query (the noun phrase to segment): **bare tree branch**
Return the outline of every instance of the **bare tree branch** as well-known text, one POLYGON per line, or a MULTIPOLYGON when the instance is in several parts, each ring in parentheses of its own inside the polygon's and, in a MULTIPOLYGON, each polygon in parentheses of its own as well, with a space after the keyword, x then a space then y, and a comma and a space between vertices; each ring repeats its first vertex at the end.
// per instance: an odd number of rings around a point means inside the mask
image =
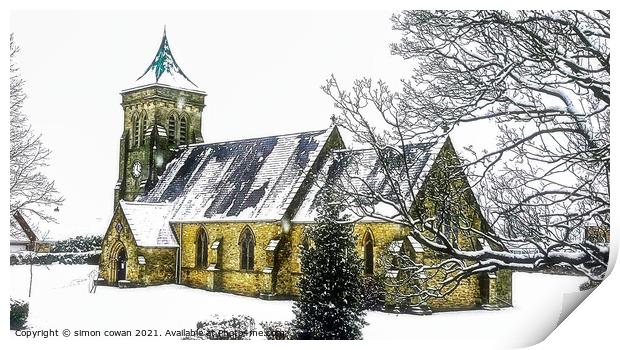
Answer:
POLYGON ((391 45, 392 52, 412 62, 412 76, 403 82, 402 92, 393 92, 381 81, 375 83, 366 78, 355 81, 350 91, 341 88, 333 75, 323 86, 324 92, 331 97, 338 112, 334 118, 337 124, 354 135, 355 141, 367 145, 378 156, 384 181, 381 190, 354 171, 349 172, 338 188, 349 198, 346 204, 360 217, 369 217, 403 225, 414 240, 445 258, 441 263, 426 265, 404 256, 386 269, 399 269, 401 282, 410 284, 417 296, 443 296, 469 276, 505 269, 534 271, 554 265, 568 265, 596 282, 603 279, 607 268, 608 246, 577 239, 588 225, 609 231, 609 140, 610 48, 609 13, 604 11, 404 11, 392 17, 394 29, 402 33, 402 41, 391 45), (468 153, 455 158, 446 153, 438 159, 433 172, 423 176, 425 183, 418 183, 417 165, 423 152, 411 152, 411 145, 434 144, 463 123, 475 123, 488 121, 497 127, 497 142, 493 150, 467 149, 468 153), (442 282, 432 288, 421 286, 426 278, 437 279, 439 274, 442 282), (484 219, 483 230, 474 225, 478 216, 484 219), (462 204, 480 202, 480 209, 462 204), (455 226, 459 239, 455 239, 451 226, 455 226), (519 252, 519 247, 527 247, 527 252, 519 252))
MULTIPOLYGON (((13 33, 10 37, 10 180, 9 184, 10 192, 10 215, 17 211, 34 220, 53 221, 55 220, 50 213, 50 209, 62 204, 63 199, 56 189, 54 182, 47 177, 42 171, 50 157, 50 151, 41 143, 41 135, 36 133, 32 130, 27 117, 22 111, 23 106, 27 96, 24 90, 25 81, 21 77, 16 61, 19 48, 14 41, 13 33)), ((11 226, 11 234, 14 235, 19 228, 11 226)))

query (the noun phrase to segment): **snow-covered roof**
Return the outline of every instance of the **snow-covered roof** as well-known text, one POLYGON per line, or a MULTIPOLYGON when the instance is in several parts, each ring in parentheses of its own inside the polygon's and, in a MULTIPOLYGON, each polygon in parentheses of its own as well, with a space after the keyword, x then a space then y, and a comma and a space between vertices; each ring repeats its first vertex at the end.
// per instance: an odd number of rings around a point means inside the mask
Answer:
MULTIPOLYGON (((345 187, 349 191, 358 193, 360 198, 377 192, 387 199, 395 199, 395 195, 386 178, 381 161, 375 150, 371 149, 364 150, 338 150, 333 152, 320 171, 320 174, 293 219, 294 222, 313 222, 317 216, 318 196, 327 182, 336 183, 345 187)), ((393 159, 394 163, 389 166, 394 171, 390 171, 391 177, 398 180, 398 188, 408 202, 412 203, 413 198, 421 186, 423 181, 431 166, 434 158, 443 144, 442 140, 436 143, 415 143, 407 146, 406 151, 408 162, 407 167, 400 163, 403 157, 396 155, 392 157, 381 157, 388 160, 393 159), (413 189, 414 193, 410 193, 409 188, 413 189)), ((396 210, 388 204, 381 202, 368 203, 367 207, 384 216, 396 216, 396 210)), ((355 213, 347 213, 355 216, 355 213)))
POLYGON ((149 128, 145 134, 145 137, 149 137, 155 128, 158 130, 156 131, 159 137, 167 137, 167 133, 166 129, 162 126, 161 125, 157 125, 152 128, 149 128))
POLYGON ((393 240, 388 246, 388 252, 394 254, 400 253, 402 247, 403 241, 404 240, 393 240))
POLYGON ((267 251, 275 251, 277 248, 279 244, 280 240, 270 240, 270 241, 265 249, 267 251))
POLYGON ((219 247, 221 242, 220 240, 216 240, 212 243, 211 248, 212 249, 213 249, 217 250, 219 247))
POLYGON ((155 84, 167 85, 174 87, 193 90, 193 89, 197 89, 197 85, 192 82, 182 70, 176 61, 173 55, 168 42, 165 29, 164 30, 163 37, 154 59, 143 74, 137 79, 136 83, 140 86, 155 84))
POLYGON ((414 251, 414 252, 419 253, 424 252, 424 247, 416 240, 411 236, 407 236, 407 238, 411 245, 414 251))
POLYGON ((121 207, 135 239, 137 245, 145 247, 178 247, 176 239, 172 231, 169 223, 172 205, 164 203, 144 203, 120 201, 121 207))
POLYGON ((10 229, 11 243, 28 243, 36 241, 40 241, 37 236, 29 224, 26 218, 22 215, 20 211, 16 211, 10 216, 10 229))
POLYGON ((397 278, 398 276, 399 270, 387 270, 386 273, 385 277, 390 278, 397 278))
POLYGON ((531 242, 527 242, 515 240, 514 241, 508 240, 504 240, 503 243, 508 251, 519 254, 533 255, 539 253, 539 247, 535 244, 531 242))
POLYGON ((492 249, 489 243, 486 239, 482 238, 478 238, 478 241, 481 247, 485 250, 492 250, 492 249))
POLYGON ((17 221, 13 216, 9 216, 10 218, 10 236, 11 238, 10 243, 13 244, 23 243, 24 244, 30 243, 30 240, 26 234, 20 227, 17 221))
POLYGON ((328 138, 332 129, 217 143, 190 145, 169 164, 154 188, 136 200, 147 203, 170 203, 172 207, 171 214, 171 221, 208 221, 218 220, 227 221, 234 220, 239 221, 280 220, 283 216, 328 138))

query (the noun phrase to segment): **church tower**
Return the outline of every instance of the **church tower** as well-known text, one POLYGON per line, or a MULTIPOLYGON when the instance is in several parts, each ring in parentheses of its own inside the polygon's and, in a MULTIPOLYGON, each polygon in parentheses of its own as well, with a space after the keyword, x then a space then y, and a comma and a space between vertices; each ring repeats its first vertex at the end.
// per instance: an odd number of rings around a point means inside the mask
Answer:
POLYGON ((114 206, 121 200, 132 201, 138 196, 152 188, 176 152, 189 144, 203 142, 201 131, 202 112, 204 107, 205 92, 198 90, 196 85, 184 74, 172 54, 164 29, 163 38, 154 59, 143 74, 137 80, 137 86, 121 92, 124 115, 123 133, 120 142, 119 178, 115 187, 114 206))

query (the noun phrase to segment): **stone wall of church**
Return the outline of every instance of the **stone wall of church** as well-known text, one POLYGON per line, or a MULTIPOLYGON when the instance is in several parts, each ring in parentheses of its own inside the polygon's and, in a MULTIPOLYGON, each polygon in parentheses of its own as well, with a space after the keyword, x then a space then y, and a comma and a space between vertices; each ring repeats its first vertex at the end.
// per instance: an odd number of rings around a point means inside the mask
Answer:
MULTIPOLYGON (((252 296, 263 294, 273 294, 277 297, 294 297, 299 294, 297 286, 301 270, 299 254, 305 233, 309 228, 309 224, 292 224, 289 234, 281 234, 281 225, 277 222, 241 223, 217 223, 194 223, 174 224, 175 232, 182 232, 181 243, 181 283, 193 287, 252 296), (239 236, 247 226, 255 236, 254 267, 253 271, 244 271, 240 269, 239 236), (196 238, 201 229, 207 233, 209 250, 207 267, 196 266, 196 238), (281 239, 274 259, 265 249, 272 239, 281 239), (210 249, 216 240, 220 242, 218 249, 210 249), (209 270, 208 265, 216 268, 209 270), (271 273, 264 272, 271 269, 271 273)), ((100 267, 100 275, 109 283, 116 283, 112 256, 121 244, 127 251, 127 278, 134 286, 174 283, 176 279, 176 248, 153 248, 137 247, 125 221, 119 210, 115 215, 105 236, 100 267), (145 264, 138 264, 138 256, 144 256, 145 264), (121 230, 117 233, 117 223, 121 223, 121 230)), ((365 222, 354 225, 354 233, 357 238, 356 246, 359 254, 363 257, 363 241, 366 234, 371 234, 374 242, 375 275, 385 274, 378 261, 392 241, 406 238, 406 230, 395 224, 375 222, 365 222)), ((475 275, 466 279, 451 293, 447 297, 440 299, 430 299, 427 304, 434 310, 446 310, 474 308, 483 303, 481 293, 481 280, 475 275)), ((497 273, 497 278, 492 280, 494 284, 495 296, 502 304, 511 303, 511 271, 502 270, 497 273)), ((431 264, 443 259, 440 255, 432 252, 416 253, 415 261, 431 264)))
MULTIPOLYGON (((360 222, 354 226, 354 233, 357 241, 356 246, 359 256, 363 257, 364 237, 367 233, 371 234, 374 242, 374 273, 378 276, 385 276, 385 272, 379 261, 386 252, 389 245, 395 240, 405 240, 408 232, 399 225, 390 223, 376 222, 360 222)), ((480 286, 478 276, 473 276, 462 281, 458 287, 446 297, 441 299, 429 299, 428 306, 434 310, 468 309, 478 307, 481 303, 480 286)), ((291 230, 291 248, 292 252, 290 261, 291 283, 287 284, 290 288, 290 295, 295 296, 299 294, 297 283, 301 274, 299 255, 304 237, 305 231, 309 229, 310 224, 294 224, 291 230)), ((438 262, 442 259, 439 255, 427 250, 422 253, 415 253, 410 249, 405 252, 413 257, 416 262, 430 264, 438 262)), ((429 282, 437 286, 438 279, 429 282)), ((511 289, 505 283, 505 290, 511 289)), ((388 307, 391 301, 388 295, 388 307)), ((403 245, 408 245, 405 241, 403 245)))
POLYGON ((181 232, 181 283, 194 287, 229 292, 246 295, 257 296, 261 293, 276 293, 275 286, 275 276, 281 276, 280 266, 274 266, 274 259, 266 249, 270 241, 281 237, 281 228, 279 222, 255 222, 251 223, 237 222, 208 222, 204 223, 192 223, 174 224, 175 232, 181 232), (239 243, 240 236, 246 227, 250 229, 254 236, 254 266, 252 270, 241 270, 241 251, 239 243), (201 230, 207 233, 209 247, 208 262, 207 266, 196 266, 196 243, 198 235, 201 230), (212 248, 214 241, 220 242, 217 250, 212 248))
POLYGON ((288 283, 279 289, 285 290, 288 295, 296 296, 299 295, 299 290, 297 286, 301 275, 301 266, 300 253, 306 231, 309 229, 309 225, 303 224, 293 224, 289 233, 289 239, 290 243, 288 247, 290 252, 288 261, 284 262, 290 272, 290 277, 288 283))
POLYGON ((176 279, 176 248, 168 248, 138 247, 138 255, 144 257, 145 264, 138 264, 139 276, 137 283, 141 285, 150 285, 171 283, 175 283, 176 279))
POLYGON ((381 269, 381 265, 379 261, 381 257, 387 250, 389 244, 395 240, 404 240, 407 234, 401 226, 392 223, 376 222, 362 222, 355 225, 354 232, 357 242, 356 246, 359 256, 363 258, 364 246, 364 239, 366 234, 370 234, 374 243, 374 270, 375 274, 383 274, 386 272, 381 269))
MULTIPOLYGON (((474 229, 481 231, 487 230, 474 195, 469 188, 468 181, 464 174, 449 177, 449 185, 444 182, 448 173, 447 169, 458 165, 458 158, 450 142, 446 142, 438 154, 429 172, 427 180, 417 194, 421 201, 417 205, 421 211, 413 215, 420 214, 422 221, 437 217, 440 205, 435 199, 444 197, 446 191, 453 191, 457 193, 464 190, 465 195, 460 197, 452 197, 453 201, 460 201, 460 203, 451 203, 459 209, 461 217, 467 217, 469 221, 468 225, 474 229), (433 183, 432 187, 429 182, 433 183)), ((427 302, 431 309, 438 310, 469 309, 485 304, 498 305, 498 296, 510 299, 511 283, 511 271, 499 271, 498 276, 489 278, 485 276, 475 275, 462 280, 454 290, 442 298, 430 298, 427 302), (483 296, 483 290, 489 292, 483 296)), ((457 230, 456 235, 456 246, 463 251, 480 249, 479 236, 470 233, 457 230)), ((427 265, 433 265, 449 258, 449 256, 424 248, 422 261, 427 265)), ((428 285, 432 287, 438 287, 445 276, 442 272, 427 281, 428 285)), ((428 232, 422 232, 428 239, 433 240, 433 236, 428 232)))
MULTIPOLYGON (((296 297, 299 293, 297 286, 301 272, 299 256, 305 233, 309 228, 309 224, 294 223, 288 234, 282 236, 280 224, 275 222, 261 223, 232 223, 188 223, 175 225, 175 230, 182 230, 182 283, 193 287, 252 296, 271 293, 283 298, 296 297), (239 236, 247 226, 251 229, 255 237, 255 256, 254 269, 250 271, 240 271, 240 261, 239 236), (217 266, 214 271, 205 266, 201 267, 196 266, 196 238, 201 229, 208 234, 209 248, 216 240, 220 240, 219 252, 210 248, 208 258, 209 264, 217 266), (273 257, 269 257, 265 249, 271 239, 281 239, 276 256, 277 265, 273 264, 273 257), (268 268, 274 268, 271 274, 263 272, 268 268)), ((475 308, 489 301, 482 300, 481 283, 492 283, 491 292, 493 302, 496 298, 511 302, 511 271, 498 271, 496 279, 481 279, 477 276, 472 276, 463 280, 456 289, 445 297, 440 299, 429 299, 428 306, 434 310, 454 310, 475 308)), ((368 232, 372 235, 374 243, 375 275, 385 274, 379 263, 380 258, 392 241, 405 239, 408 232, 398 225, 378 222, 363 222, 355 225, 354 232, 357 238, 356 247, 361 258, 363 254, 363 238, 368 232)), ((414 255, 414 261, 435 264, 446 257, 428 250, 421 253, 407 252, 414 255)), ((429 281, 429 285, 437 285, 443 275, 429 281)))
MULTIPOLYGON (((396 239, 403 239, 406 234, 399 225, 382 222, 362 222, 354 225, 354 234, 356 238, 356 248, 360 257, 363 257, 364 246, 363 245, 365 235, 368 233, 373 237, 374 245, 374 265, 376 274, 385 273, 380 271, 379 260, 380 255, 385 251, 390 243, 396 239)), ((286 291, 288 295, 296 296, 300 294, 297 286, 301 272, 301 262, 299 257, 302 245, 306 235, 312 224, 307 224, 297 223, 292 225, 290 233, 290 251, 288 264, 290 273, 290 278, 283 282, 281 290, 286 291)))
POLYGON ((455 310, 476 308, 482 304, 480 291, 479 276, 470 276, 460 282, 459 286, 453 291, 443 298, 430 298, 428 301, 428 305, 431 309, 436 311, 445 310, 455 310))
POLYGON ((512 305, 512 270, 502 269, 497 272, 497 287, 496 285, 497 293, 497 298, 500 305, 505 306, 512 305))

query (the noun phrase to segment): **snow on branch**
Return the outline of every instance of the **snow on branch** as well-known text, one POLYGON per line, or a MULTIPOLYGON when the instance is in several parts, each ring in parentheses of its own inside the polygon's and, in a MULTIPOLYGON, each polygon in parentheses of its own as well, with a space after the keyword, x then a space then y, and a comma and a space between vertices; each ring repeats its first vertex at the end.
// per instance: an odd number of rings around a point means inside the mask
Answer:
POLYGON ((506 269, 534 271, 557 265, 566 265, 596 281, 604 279, 609 253, 607 245, 589 241, 582 236, 589 226, 609 233, 609 144, 609 70, 609 13, 604 11, 404 11, 392 17, 393 27, 403 35, 401 41, 391 45, 392 52, 412 62, 412 77, 403 81, 402 92, 393 92, 384 82, 363 78, 354 82, 350 90, 342 88, 334 76, 328 78, 322 89, 332 100, 337 111, 333 121, 368 150, 340 159, 340 177, 334 188, 341 192, 345 206, 360 219, 371 218, 405 226, 413 240, 446 259, 426 267, 403 255, 396 266, 386 266, 387 270, 400 271, 399 278, 418 289, 418 295, 438 297, 444 295, 469 276, 506 269), (446 136, 460 124, 490 121, 497 129, 496 143, 480 150, 473 147, 455 152, 446 136), (436 277, 440 270, 446 277, 431 291, 418 288, 423 275, 436 277), (374 175, 368 177, 369 166, 374 175))

